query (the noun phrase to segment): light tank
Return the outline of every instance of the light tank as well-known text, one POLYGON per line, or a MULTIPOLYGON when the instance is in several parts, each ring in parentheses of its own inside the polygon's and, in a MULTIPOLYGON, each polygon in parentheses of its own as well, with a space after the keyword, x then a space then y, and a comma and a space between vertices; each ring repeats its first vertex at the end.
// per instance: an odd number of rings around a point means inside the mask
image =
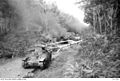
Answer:
POLYGON ((42 52, 37 51, 33 52, 33 54, 32 55, 27 57, 24 59, 23 60, 23 66, 25 69, 30 68, 38 68, 43 69, 48 68, 51 62, 52 55, 50 51, 47 51, 43 46, 42 48, 42 52))

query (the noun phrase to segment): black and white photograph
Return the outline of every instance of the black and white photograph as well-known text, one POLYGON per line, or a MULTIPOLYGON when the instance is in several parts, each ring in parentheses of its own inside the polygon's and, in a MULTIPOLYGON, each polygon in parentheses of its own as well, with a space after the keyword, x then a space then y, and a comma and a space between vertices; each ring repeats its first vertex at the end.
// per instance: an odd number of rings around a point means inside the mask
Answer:
POLYGON ((93 78, 98 79, 105 78, 103 79, 109 78, 119 80, 120 76, 120 18, 120 0, 0 0, 0 81, 6 78, 31 79, 36 78, 42 80, 39 78, 84 78, 89 79, 93 78))

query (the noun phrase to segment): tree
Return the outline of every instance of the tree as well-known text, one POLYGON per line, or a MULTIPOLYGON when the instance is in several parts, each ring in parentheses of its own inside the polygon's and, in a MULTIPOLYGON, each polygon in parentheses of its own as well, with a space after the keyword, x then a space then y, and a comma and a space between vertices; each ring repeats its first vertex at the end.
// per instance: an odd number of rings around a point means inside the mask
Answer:
POLYGON ((84 4, 85 14, 85 22, 90 23, 93 27, 96 32, 100 34, 110 35, 110 34, 114 35, 112 34, 117 34, 119 30, 119 27, 116 25, 120 23, 117 23, 118 19, 117 21, 117 16, 119 8, 118 9, 119 4, 119 0, 81 0, 83 1, 85 5, 84 4))
POLYGON ((0 36, 2 37, 7 34, 7 33, 11 31, 11 27, 13 27, 14 23, 14 16, 12 15, 15 15, 13 10, 11 6, 9 4, 7 0, 0 0, 0 36))

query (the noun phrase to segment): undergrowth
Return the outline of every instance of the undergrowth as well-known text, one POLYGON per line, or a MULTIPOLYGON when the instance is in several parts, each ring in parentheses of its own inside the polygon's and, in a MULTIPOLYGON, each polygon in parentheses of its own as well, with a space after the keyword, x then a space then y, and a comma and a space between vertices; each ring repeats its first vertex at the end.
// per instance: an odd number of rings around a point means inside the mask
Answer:
MULTIPOLYGON (((119 71, 120 73, 120 51, 119 53, 120 47, 120 42, 119 44, 120 39, 115 39, 111 41, 108 37, 100 35, 98 36, 93 34, 87 37, 86 35, 85 42, 80 45, 82 46, 79 50, 78 54, 75 55, 76 62, 78 63, 79 67, 78 66, 79 72, 79 76, 77 77, 87 78, 85 77, 90 78, 119 78, 120 76, 119 71)), ((113 39, 112 37, 111 39, 113 39)))

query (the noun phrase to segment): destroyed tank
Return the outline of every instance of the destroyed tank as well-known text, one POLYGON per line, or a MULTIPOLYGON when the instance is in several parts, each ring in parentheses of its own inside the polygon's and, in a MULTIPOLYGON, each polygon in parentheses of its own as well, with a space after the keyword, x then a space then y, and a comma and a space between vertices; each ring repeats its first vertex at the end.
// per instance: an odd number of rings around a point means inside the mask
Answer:
POLYGON ((42 47, 42 52, 41 50, 37 50, 37 52, 35 49, 32 55, 27 57, 23 60, 23 66, 25 69, 30 68, 38 68, 43 69, 48 68, 51 62, 52 55, 51 52, 42 47), (40 51, 41 51, 41 52, 40 53, 40 51))

